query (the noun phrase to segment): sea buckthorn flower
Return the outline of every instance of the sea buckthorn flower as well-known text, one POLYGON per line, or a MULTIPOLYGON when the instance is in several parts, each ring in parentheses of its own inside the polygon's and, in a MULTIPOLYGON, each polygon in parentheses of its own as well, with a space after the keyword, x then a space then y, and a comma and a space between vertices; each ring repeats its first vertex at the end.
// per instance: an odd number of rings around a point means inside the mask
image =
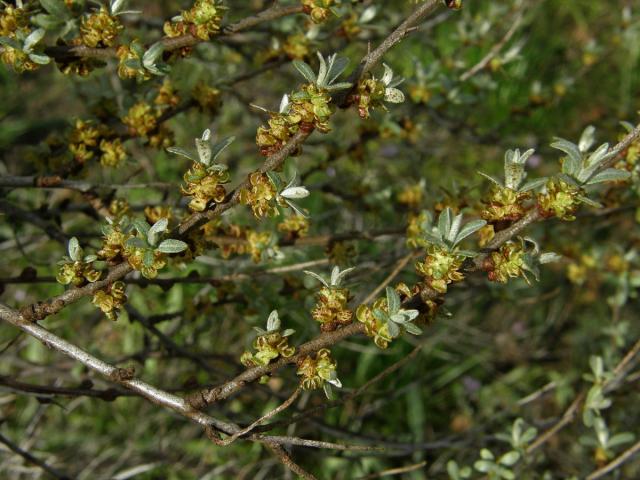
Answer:
POLYGON ((483 264, 483 269, 488 272, 488 277, 490 281, 505 283, 511 278, 522 277, 530 285, 530 281, 526 273, 531 273, 538 281, 539 273, 539 265, 556 261, 561 257, 556 254, 551 252, 541 253, 538 244, 530 238, 520 238, 519 242, 513 241, 509 241, 504 244, 496 251, 492 252, 485 260, 483 264), (527 249, 527 244, 533 245, 532 249, 527 249))
POLYGON ((422 201, 425 188, 425 183, 423 179, 421 181, 412 185, 405 187, 402 191, 398 193, 397 197, 399 203, 403 204, 412 209, 418 209, 422 201))
POLYGON ((320 323, 322 331, 332 331, 339 327, 351 323, 353 315, 352 311, 348 309, 347 304, 350 298, 350 294, 348 289, 339 287, 345 276, 355 268, 349 268, 342 271, 337 266, 332 269, 331 277, 329 281, 325 280, 322 276, 310 271, 304 271, 304 273, 309 275, 320 281, 322 287, 316 296, 317 303, 312 311, 312 315, 315 320, 320 323))
POLYGON ((135 235, 127 239, 124 245, 124 256, 129 264, 135 269, 141 272, 145 278, 155 278, 160 270, 167 264, 167 254, 173 254, 182 252, 188 248, 188 245, 183 241, 175 239, 165 239, 160 241, 161 236, 168 230, 168 222, 167 218, 162 218, 152 225, 143 220, 133 220, 130 224, 135 231, 135 235))
POLYGON ((384 102, 395 103, 402 103, 405 99, 404 93, 395 87, 403 81, 402 77, 394 79, 394 74, 391 68, 387 64, 383 64, 385 70, 381 79, 379 80, 372 76, 360 80, 357 85, 355 93, 351 96, 351 100, 357 104, 360 117, 364 119, 369 118, 370 113, 370 109, 380 108, 384 108, 384 102))
POLYGON ((531 191, 539 187, 546 182, 546 177, 523 183, 526 177, 525 166, 526 161, 534 154, 534 150, 530 149, 521 154, 519 149, 509 150, 505 153, 504 166, 504 182, 481 172, 480 173, 494 184, 488 196, 484 201, 485 207, 481 213, 482 218, 490 222, 509 221, 516 221, 523 217, 526 212, 524 202, 532 198, 531 191))
POLYGON ((297 60, 293 60, 293 65, 308 82, 297 91, 283 96, 278 113, 267 111, 271 117, 267 126, 259 127, 256 137, 256 142, 262 155, 270 155, 278 151, 297 130, 310 131, 316 129, 324 134, 330 130, 328 122, 333 112, 330 93, 341 89, 350 88, 350 83, 336 81, 346 68, 348 60, 335 54, 325 58, 318 52, 320 66, 317 76, 307 63, 297 60))
POLYGON ((124 79, 131 78, 135 78, 141 81, 147 80, 151 77, 151 73, 142 68, 142 60, 144 53, 144 48, 139 40, 134 40, 128 45, 119 45, 116 52, 119 62, 117 72, 119 77, 124 79))
POLYGON ((114 168, 121 166, 127 158, 126 152, 119 138, 111 140, 102 139, 99 146, 102 153, 100 160, 101 165, 114 168))
POLYGON ((253 347, 256 352, 245 351, 242 355, 240 361, 245 367, 263 366, 267 365, 274 360, 280 357, 287 358, 292 356, 295 352, 295 347, 288 345, 288 337, 296 332, 292 329, 287 329, 281 332, 281 322, 277 310, 273 310, 268 317, 266 330, 262 329, 258 327, 254 327, 258 334, 258 336, 253 343, 253 347))
POLYGON ((210 142, 211 133, 208 129, 203 132, 201 139, 195 139, 197 156, 183 149, 171 146, 168 151, 185 157, 192 160, 193 164, 183 177, 185 184, 181 189, 183 194, 192 197, 188 207, 193 211, 200 212, 205 210, 211 202, 222 203, 227 195, 224 186, 230 179, 229 174, 226 166, 215 162, 220 154, 234 141, 235 137, 229 137, 212 146, 210 142))
POLYGON ((101 273, 93 268, 92 263, 97 259, 96 255, 90 255, 84 256, 83 250, 80 246, 76 237, 72 237, 69 241, 68 246, 68 256, 65 256, 59 263, 59 268, 55 279, 60 283, 64 285, 72 284, 77 287, 83 286, 87 283, 93 283, 100 279, 101 273))
POLYGON ((163 218, 165 218, 170 221, 173 217, 172 209, 168 206, 146 206, 144 209, 144 214, 147 221, 152 224, 155 223, 163 218))
POLYGON ((414 335, 419 335, 423 331, 412 322, 419 316, 418 310, 401 308, 402 303, 398 290, 402 292, 406 299, 410 293, 407 286, 402 284, 395 288, 389 287, 386 288, 386 297, 379 298, 373 303, 372 307, 363 304, 358 307, 356 311, 356 316, 359 322, 365 324, 365 331, 366 335, 374 339, 374 343, 381 349, 386 349, 391 341, 399 336, 404 331, 414 335))
POLYGON ((102 311, 106 315, 109 320, 116 321, 119 313, 121 309, 127 301, 126 290, 126 285, 121 281, 116 281, 106 288, 98 291, 95 293, 92 299, 92 303, 102 311))
POLYGON ((109 12, 109 10, 103 6, 96 12, 94 12, 83 18, 80 27, 80 38, 78 43, 94 48, 99 47, 110 47, 115 45, 116 39, 123 27, 117 18, 109 12))
POLYGON ((164 27, 165 34, 170 37, 174 37, 191 34, 201 40, 207 41, 213 36, 219 33, 223 13, 226 8, 218 0, 196 0, 190 9, 182 12, 179 16, 175 17, 169 22, 165 22, 164 27))
POLYGON ((129 204, 126 199, 118 198, 112 200, 109 204, 108 210, 111 217, 116 223, 125 216, 129 215, 131 209, 129 204))
POLYGON ((308 14, 314 23, 323 23, 334 13, 332 7, 336 4, 336 0, 302 0, 303 11, 308 14))
POLYGON ((310 56, 311 39, 309 35, 300 33, 299 34, 289 35, 282 44, 281 49, 288 58, 292 60, 302 60, 310 56))
POLYGON ((130 221, 127 216, 114 214, 114 218, 107 218, 107 224, 102 227, 103 239, 101 248, 97 253, 101 259, 111 263, 118 263, 124 258, 125 246, 127 241, 132 237, 130 221))
POLYGON ((0 36, 4 37, 15 38, 16 33, 20 30, 29 31, 29 13, 23 8, 17 8, 11 5, 5 5, 0 15, 0 36))
POLYGON ((416 267, 417 272, 424 277, 426 285, 440 293, 446 293, 448 284, 460 281, 465 277, 460 270, 465 257, 476 255, 476 253, 460 250, 457 246, 463 239, 471 235, 487 224, 485 220, 473 220, 462 226, 462 214, 453 217, 452 210, 448 207, 439 214, 437 227, 424 226, 425 230, 423 237, 427 245, 427 254, 423 262, 417 262, 416 267))
POLYGON ((221 101, 221 91, 213 86, 209 86, 202 81, 197 83, 192 92, 192 98, 196 101, 203 112, 214 113, 219 109, 221 101))
POLYGON ((247 250, 255 264, 259 263, 265 255, 267 258, 271 257, 278 256, 277 238, 271 231, 259 232, 252 230, 247 230, 246 235, 246 239, 248 246, 247 250))
POLYGON ((538 207, 541 214, 547 218, 555 216, 562 220, 571 221, 576 219, 575 214, 580 204, 579 196, 581 191, 574 186, 562 180, 549 180, 546 185, 545 191, 537 195, 538 207))
MULTIPOLYGON (((21 73, 34 70, 40 65, 48 64, 51 59, 46 55, 33 51, 45 35, 45 30, 41 28, 32 31, 28 28, 23 28, 16 25, 16 29, 9 33, 9 36, 0 36, 0 59, 4 63, 12 67, 16 72, 21 73)), ((7 19, 4 28, 8 30, 13 29, 12 20, 7 19)))
POLYGON ((241 189, 239 198, 241 203, 250 206, 255 217, 259 218, 267 216, 272 216, 277 214, 277 209, 272 201, 276 198, 277 192, 275 185, 267 174, 260 172, 254 172, 249 175, 249 186, 241 189))
POLYGON ((179 104, 180 98, 177 94, 174 86, 169 79, 165 79, 162 84, 154 101, 154 104, 160 107, 174 107, 179 104))
POLYGON ((463 0, 444 0, 445 5, 450 9, 457 10, 461 9, 463 5, 463 0))
POLYGON ((308 235, 309 225, 309 220, 301 215, 292 215, 287 217, 281 222, 279 223, 277 227, 279 231, 286 233, 286 241, 293 241, 298 238, 303 238, 308 235))
POLYGON ((561 159, 562 167, 562 173, 558 178, 549 180, 546 185, 546 191, 538 195, 538 209, 543 216, 548 217, 555 216, 564 220, 575 220, 575 213, 582 202, 597 208, 601 206, 587 197, 584 190, 589 186, 610 181, 620 181, 627 180, 630 176, 629 171, 613 168, 606 168, 607 163, 615 153, 610 151, 608 143, 600 145, 593 153, 588 153, 595 141, 595 127, 589 126, 583 132, 577 145, 560 137, 550 145, 554 148, 560 150, 567 155, 561 159))
POLYGON ((324 348, 319 350, 314 356, 310 355, 306 357, 298 364, 297 375, 302 376, 301 384, 303 389, 307 390, 323 388, 327 398, 331 399, 332 395, 331 384, 339 389, 342 385, 337 376, 337 363, 331 356, 330 350, 324 348))
POLYGON ((139 101, 129 109, 126 116, 122 118, 122 122, 129 127, 129 133, 133 136, 145 137, 156 129, 157 125, 158 114, 154 110, 149 104, 143 101, 139 101))

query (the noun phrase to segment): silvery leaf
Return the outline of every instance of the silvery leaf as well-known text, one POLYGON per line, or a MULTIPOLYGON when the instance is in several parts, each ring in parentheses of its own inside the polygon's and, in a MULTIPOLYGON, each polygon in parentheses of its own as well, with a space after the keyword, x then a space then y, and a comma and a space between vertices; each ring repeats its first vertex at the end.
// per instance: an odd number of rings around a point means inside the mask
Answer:
POLYGON ((26 38, 24 42, 24 46, 23 50, 28 53, 32 50, 35 45, 43 38, 45 34, 45 30, 41 28, 32 31, 26 38))
POLYGON ((211 146, 209 142, 210 132, 207 128, 201 139, 195 139, 195 143, 200 163, 206 166, 210 164, 212 153, 211 146))
POLYGON ((296 199, 306 198, 309 194, 309 192, 306 188, 301 186, 291 187, 287 188, 280 193, 281 196, 285 198, 296 199))
POLYGON ((188 245, 184 242, 176 239, 166 239, 161 242, 158 247, 157 250, 161 252, 170 254, 179 253, 187 249, 188 245))
POLYGON ((267 321, 267 331, 270 332, 276 331, 280 329, 281 323, 277 310, 273 310, 270 314, 267 321))
POLYGON ((195 162, 197 159, 194 155, 186 150, 179 147, 170 147, 166 148, 166 150, 171 153, 183 156, 195 162))
POLYGON ((388 86, 391 82, 393 78, 393 72, 391 68, 385 63, 383 63, 384 71, 384 73, 381 80, 384 84, 384 85, 388 86))
POLYGON ((407 323, 403 325, 406 331, 411 334, 414 335, 418 335, 422 334, 422 330, 419 327, 412 323, 407 323))
POLYGON ((582 152, 586 152, 590 149, 593 144, 595 140, 594 135, 595 131, 595 127, 591 126, 586 127, 581 136, 578 145, 578 149, 582 152))
POLYGON ((391 87, 387 87, 385 90, 384 101, 392 103, 404 103, 405 99, 404 93, 400 90, 396 88, 391 87))
POLYGON ((329 285, 324 278, 314 272, 305 270, 305 271, 302 272, 310 276, 311 276, 317 280, 326 287, 329 287, 329 285))
POLYGON ((386 286, 386 295, 389 315, 393 315, 399 311, 401 304, 400 298, 397 292, 392 287, 386 286))
POLYGON ((229 145, 235 141, 236 137, 235 136, 231 136, 224 139, 213 146, 212 151, 212 160, 215 161, 218 157, 229 145))
POLYGON ((73 237, 69 240, 68 245, 68 253, 71 260, 75 261, 79 261, 81 256, 81 248, 78 241, 77 237, 73 237))
POLYGON ((387 326, 389 333, 392 338, 395 338, 399 336, 400 332, 400 327, 395 323, 391 321, 387 321, 387 326))
POLYGON ((485 226, 487 222, 484 220, 476 219, 478 220, 473 220, 465 224, 460 230, 455 240, 456 244, 462 241, 462 240, 476 232, 485 226))
POLYGON ((293 65, 304 78, 310 83, 316 83, 316 78, 315 74, 311 68, 307 63, 297 60, 293 60, 293 65))
POLYGON ((612 181, 619 181, 628 179, 631 175, 630 172, 624 170, 613 168, 608 168, 596 174, 589 179, 586 184, 589 185, 605 182, 612 181))

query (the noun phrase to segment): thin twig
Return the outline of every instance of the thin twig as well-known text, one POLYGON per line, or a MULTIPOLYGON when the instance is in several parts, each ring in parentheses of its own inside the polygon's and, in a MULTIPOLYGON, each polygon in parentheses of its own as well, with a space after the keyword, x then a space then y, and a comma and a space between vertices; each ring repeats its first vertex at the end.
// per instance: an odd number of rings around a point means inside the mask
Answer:
POLYGON ((586 480, 596 480, 601 478, 618 468, 624 463, 640 452, 640 441, 636 443, 612 461, 603 467, 593 472, 588 476, 587 475, 586 480))
POLYGON ((27 461, 39 467, 53 477, 59 480, 72 480, 72 477, 66 474, 62 473, 50 466, 45 462, 39 459, 13 442, 2 434, 0 434, 0 442, 7 446, 11 450, 27 461))

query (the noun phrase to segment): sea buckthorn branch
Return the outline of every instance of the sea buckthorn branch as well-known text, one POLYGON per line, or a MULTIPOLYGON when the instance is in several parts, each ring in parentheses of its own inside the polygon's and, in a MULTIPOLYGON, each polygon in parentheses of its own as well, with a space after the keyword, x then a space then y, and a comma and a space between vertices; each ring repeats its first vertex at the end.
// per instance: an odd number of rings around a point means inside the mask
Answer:
MULTIPOLYGON (((248 17, 222 28, 217 37, 222 37, 229 36, 251 28, 263 23, 271 21, 286 16, 302 13, 302 7, 297 5, 291 6, 279 6, 275 5, 255 15, 248 17)), ((75 46, 63 46, 49 47, 45 49, 45 53, 56 60, 67 60, 77 58, 89 58, 104 60, 117 57, 117 50, 115 47, 103 48, 94 48, 84 45, 79 45, 75 46)), ((172 51, 187 47, 192 47, 204 41, 191 33, 173 37, 164 37, 160 41, 164 51, 172 51)))
MULTIPOLYGON (((135 372, 130 370, 116 367, 105 362, 61 338, 44 328, 26 319, 18 312, 0 303, 0 319, 16 327, 46 345, 79 362, 113 382, 122 386, 153 403, 171 410, 199 425, 211 436, 213 431, 232 435, 237 434, 244 435, 243 429, 233 423, 220 420, 199 411, 195 411, 183 398, 159 389, 135 377, 135 372)), ((358 450, 365 451, 373 449, 367 446, 353 446, 314 441, 290 436, 274 436, 258 434, 252 434, 245 439, 259 442, 271 447, 282 445, 297 445, 315 448, 326 448, 346 450, 358 450)), ((299 471, 305 471, 298 467, 299 471)), ((315 478, 309 474, 309 478, 315 478)))
MULTIPOLYGON (((357 322, 330 332, 324 332, 314 339, 301 345, 297 350, 295 355, 288 358, 282 358, 268 365, 251 368, 242 373, 230 381, 213 389, 205 390, 188 397, 188 401, 196 408, 203 408, 210 404, 223 399, 245 387, 249 383, 274 372, 287 365, 299 362, 319 349, 326 348, 350 336, 365 333, 365 324, 357 322)), ((481 254, 469 259, 459 266, 465 272, 471 272, 483 269, 484 263, 491 252, 496 250, 523 231, 532 224, 544 218, 537 208, 533 208, 521 219, 509 227, 499 232, 495 236, 488 244, 481 254)), ((441 297, 443 293, 425 285, 419 292, 402 302, 402 308, 409 309, 421 309, 431 306, 433 301, 441 297)), ((600 171, 604 171, 619 156, 640 136, 640 124, 630 132, 616 145, 608 150, 610 157, 606 164, 601 165, 600 171)))

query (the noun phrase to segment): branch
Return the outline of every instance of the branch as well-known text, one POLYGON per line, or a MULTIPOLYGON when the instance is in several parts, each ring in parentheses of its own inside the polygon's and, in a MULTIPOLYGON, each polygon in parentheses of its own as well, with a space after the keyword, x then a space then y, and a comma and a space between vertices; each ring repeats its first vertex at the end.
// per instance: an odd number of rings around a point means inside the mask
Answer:
MULTIPOLYGON (((262 12, 222 28, 222 33, 213 38, 223 38, 255 26, 261 23, 266 22, 290 15, 302 12, 302 6, 273 6, 262 12)), ((46 47, 45 54, 58 60, 63 60, 77 58, 92 58, 102 60, 106 60, 117 56, 115 47, 107 48, 91 48, 84 45, 70 46, 64 46, 46 47)), ((162 43, 165 51, 171 51, 186 47, 192 47, 204 41, 192 35, 188 34, 177 37, 164 37, 160 40, 162 43)))
POLYGON ((631 447, 625 451, 619 456, 609 463, 603 467, 593 472, 588 476, 587 475, 586 480, 596 480, 601 478, 610 473, 621 466, 621 465, 629 460, 634 456, 640 453, 640 440, 631 447))
POLYGON ((7 446, 11 450, 32 464, 36 465, 56 479, 61 480, 71 480, 71 477, 65 474, 60 472, 47 464, 47 463, 39 459, 20 447, 2 434, 0 434, 0 442, 7 446))

